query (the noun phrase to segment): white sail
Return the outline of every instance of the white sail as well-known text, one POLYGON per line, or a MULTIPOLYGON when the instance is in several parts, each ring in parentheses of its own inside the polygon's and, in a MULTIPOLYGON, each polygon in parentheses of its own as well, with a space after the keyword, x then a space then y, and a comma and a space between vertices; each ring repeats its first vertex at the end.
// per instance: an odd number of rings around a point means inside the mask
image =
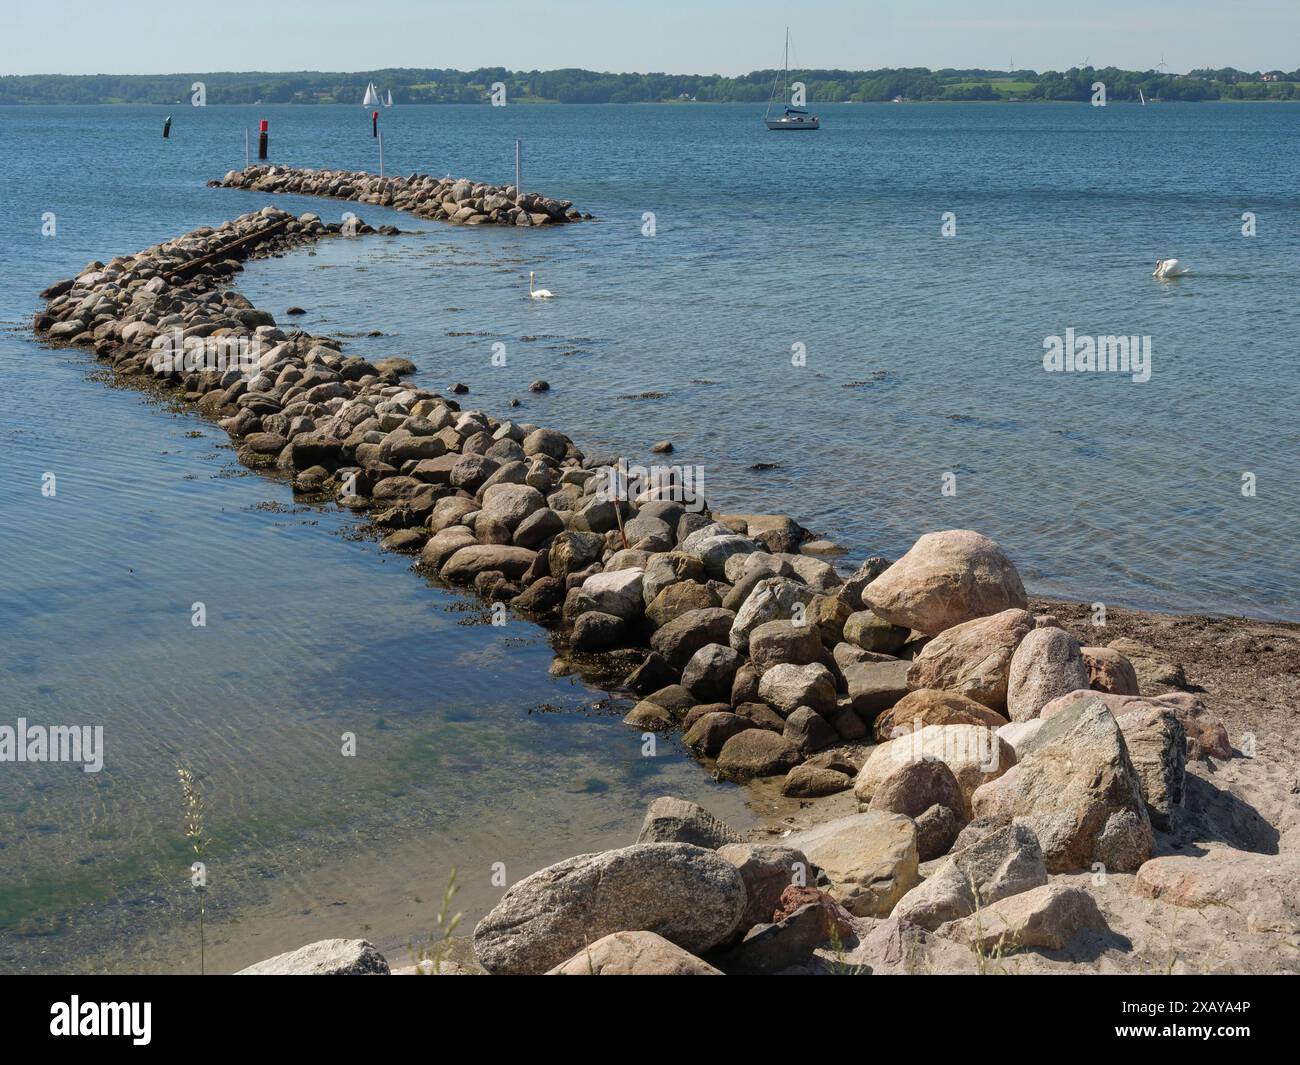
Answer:
POLYGON ((363 101, 363 106, 368 107, 376 106, 379 102, 379 96, 373 82, 368 84, 363 101))
POLYGON ((1141 105, 1145 106, 1146 102, 1143 93, 1141 89, 1139 89, 1139 94, 1141 105))
POLYGON ((388 90, 384 104, 385 107, 389 107, 393 106, 392 92, 388 90))

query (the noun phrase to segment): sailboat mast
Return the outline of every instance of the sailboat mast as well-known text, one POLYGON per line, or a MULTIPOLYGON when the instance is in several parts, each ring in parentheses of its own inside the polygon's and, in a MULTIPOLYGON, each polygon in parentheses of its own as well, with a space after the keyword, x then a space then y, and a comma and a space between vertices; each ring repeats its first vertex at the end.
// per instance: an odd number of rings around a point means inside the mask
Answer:
POLYGON ((774 82, 772 91, 769 97, 769 102, 768 107, 765 113, 765 119, 770 117, 771 109, 771 104, 775 97, 779 82, 778 78, 785 78, 788 74, 788 54, 789 30, 787 25, 786 33, 785 52, 782 74, 774 78, 774 82))

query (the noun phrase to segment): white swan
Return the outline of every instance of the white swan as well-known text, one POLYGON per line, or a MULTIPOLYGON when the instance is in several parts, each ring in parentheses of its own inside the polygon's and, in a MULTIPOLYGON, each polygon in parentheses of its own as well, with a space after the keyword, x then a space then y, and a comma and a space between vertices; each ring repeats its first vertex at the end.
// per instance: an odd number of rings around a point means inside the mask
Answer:
POLYGON ((1177 258, 1158 260, 1152 276, 1162 279, 1184 276, 1190 273, 1190 269, 1182 265, 1177 258))
POLYGON ((529 280, 530 278, 530 289, 529 294, 531 299, 549 299, 554 298, 552 293, 546 289, 534 289, 535 272, 530 271, 529 280))

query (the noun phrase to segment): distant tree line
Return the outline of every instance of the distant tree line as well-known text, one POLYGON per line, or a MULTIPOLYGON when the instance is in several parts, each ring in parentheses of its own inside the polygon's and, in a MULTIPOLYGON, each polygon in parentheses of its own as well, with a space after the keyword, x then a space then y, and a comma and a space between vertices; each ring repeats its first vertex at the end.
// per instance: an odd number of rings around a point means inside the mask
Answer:
MULTIPOLYGON (((490 67, 469 71, 403 68, 353 73, 224 73, 157 75, 13 75, 0 77, 0 104, 188 104, 194 82, 203 81, 208 104, 292 103, 297 104, 359 104, 370 80, 399 104, 488 103, 494 83, 504 83, 509 102, 618 103, 690 101, 717 102, 762 102, 768 99, 777 71, 761 70, 733 78, 716 75, 613 74, 577 69, 522 72, 490 67)), ((1244 71, 1229 68, 1196 70, 1186 74, 1085 67, 1059 72, 970 70, 911 68, 868 71, 822 70, 790 71, 790 80, 804 82, 809 102, 838 102, 1003 100, 1084 101, 1091 99, 1093 82, 1104 81, 1109 100, 1159 99, 1171 101, 1300 99, 1300 71, 1244 71)))

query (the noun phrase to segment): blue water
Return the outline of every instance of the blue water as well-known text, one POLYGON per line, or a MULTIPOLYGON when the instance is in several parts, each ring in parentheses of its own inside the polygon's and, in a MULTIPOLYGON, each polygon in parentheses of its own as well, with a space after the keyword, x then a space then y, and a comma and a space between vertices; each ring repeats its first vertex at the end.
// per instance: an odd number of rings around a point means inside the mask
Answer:
MULTIPOLYGON (((305 306, 304 328, 347 336, 350 352, 412 357, 426 385, 469 384, 469 403, 499 413, 518 395, 527 419, 569 431, 582 446, 646 460, 651 443, 671 438, 677 461, 702 464, 715 506, 787 512, 858 556, 901 553, 924 530, 971 526, 1003 542, 1033 591, 1156 609, 1299 618, 1295 541, 1300 259, 1300 108, 1284 105, 967 105, 825 106, 819 134, 767 134, 758 108, 726 106, 396 108, 382 112, 387 169, 513 181, 515 138, 524 140, 524 186, 573 200, 599 220, 549 231, 447 227, 356 204, 284 196, 280 206, 401 225, 407 236, 335 242, 254 264, 235 284, 261 307, 305 306), (1044 373, 1043 339, 1066 331, 1151 336, 1152 378, 1044 373), (1170 284, 1149 277, 1159 256, 1184 259, 1195 273, 1170 284), (529 269, 558 297, 543 305, 524 299, 529 269), (1257 236, 1241 235, 1244 211, 1257 215, 1257 236), (956 214, 956 236, 940 235, 944 212, 956 214), (495 342, 506 344, 508 366, 491 365, 495 342), (553 386, 544 397, 526 392, 538 376, 553 386)), ((203 779, 215 828, 212 956, 230 967, 317 937, 356 933, 397 942, 426 924, 450 865, 459 866, 469 912, 491 904, 486 867, 504 860, 513 878, 559 856, 630 837, 647 796, 675 790, 742 816, 740 799, 667 748, 649 769, 616 713, 590 710, 600 693, 547 673, 552 652, 536 629, 467 625, 458 599, 429 589, 331 513, 295 510, 285 487, 241 471, 218 429, 131 392, 106 388, 85 353, 36 346, 25 327, 40 288, 85 266, 266 205, 270 197, 204 185, 244 161, 244 130, 270 119, 272 162, 377 170, 377 147, 362 108, 175 108, 170 141, 158 137, 167 108, 0 108, 0 439, 7 473, 0 486, 0 720, 104 721, 110 758, 98 778, 58 767, 0 766, 0 969, 193 967, 175 761, 191 761, 203 779), (341 731, 357 731, 363 755, 343 763, 336 748, 341 731), (207 603, 209 626, 190 626, 192 602, 207 603), (42 473, 58 474, 57 498, 40 495, 42 473), (41 236, 43 213, 54 212, 58 235, 41 236)))

